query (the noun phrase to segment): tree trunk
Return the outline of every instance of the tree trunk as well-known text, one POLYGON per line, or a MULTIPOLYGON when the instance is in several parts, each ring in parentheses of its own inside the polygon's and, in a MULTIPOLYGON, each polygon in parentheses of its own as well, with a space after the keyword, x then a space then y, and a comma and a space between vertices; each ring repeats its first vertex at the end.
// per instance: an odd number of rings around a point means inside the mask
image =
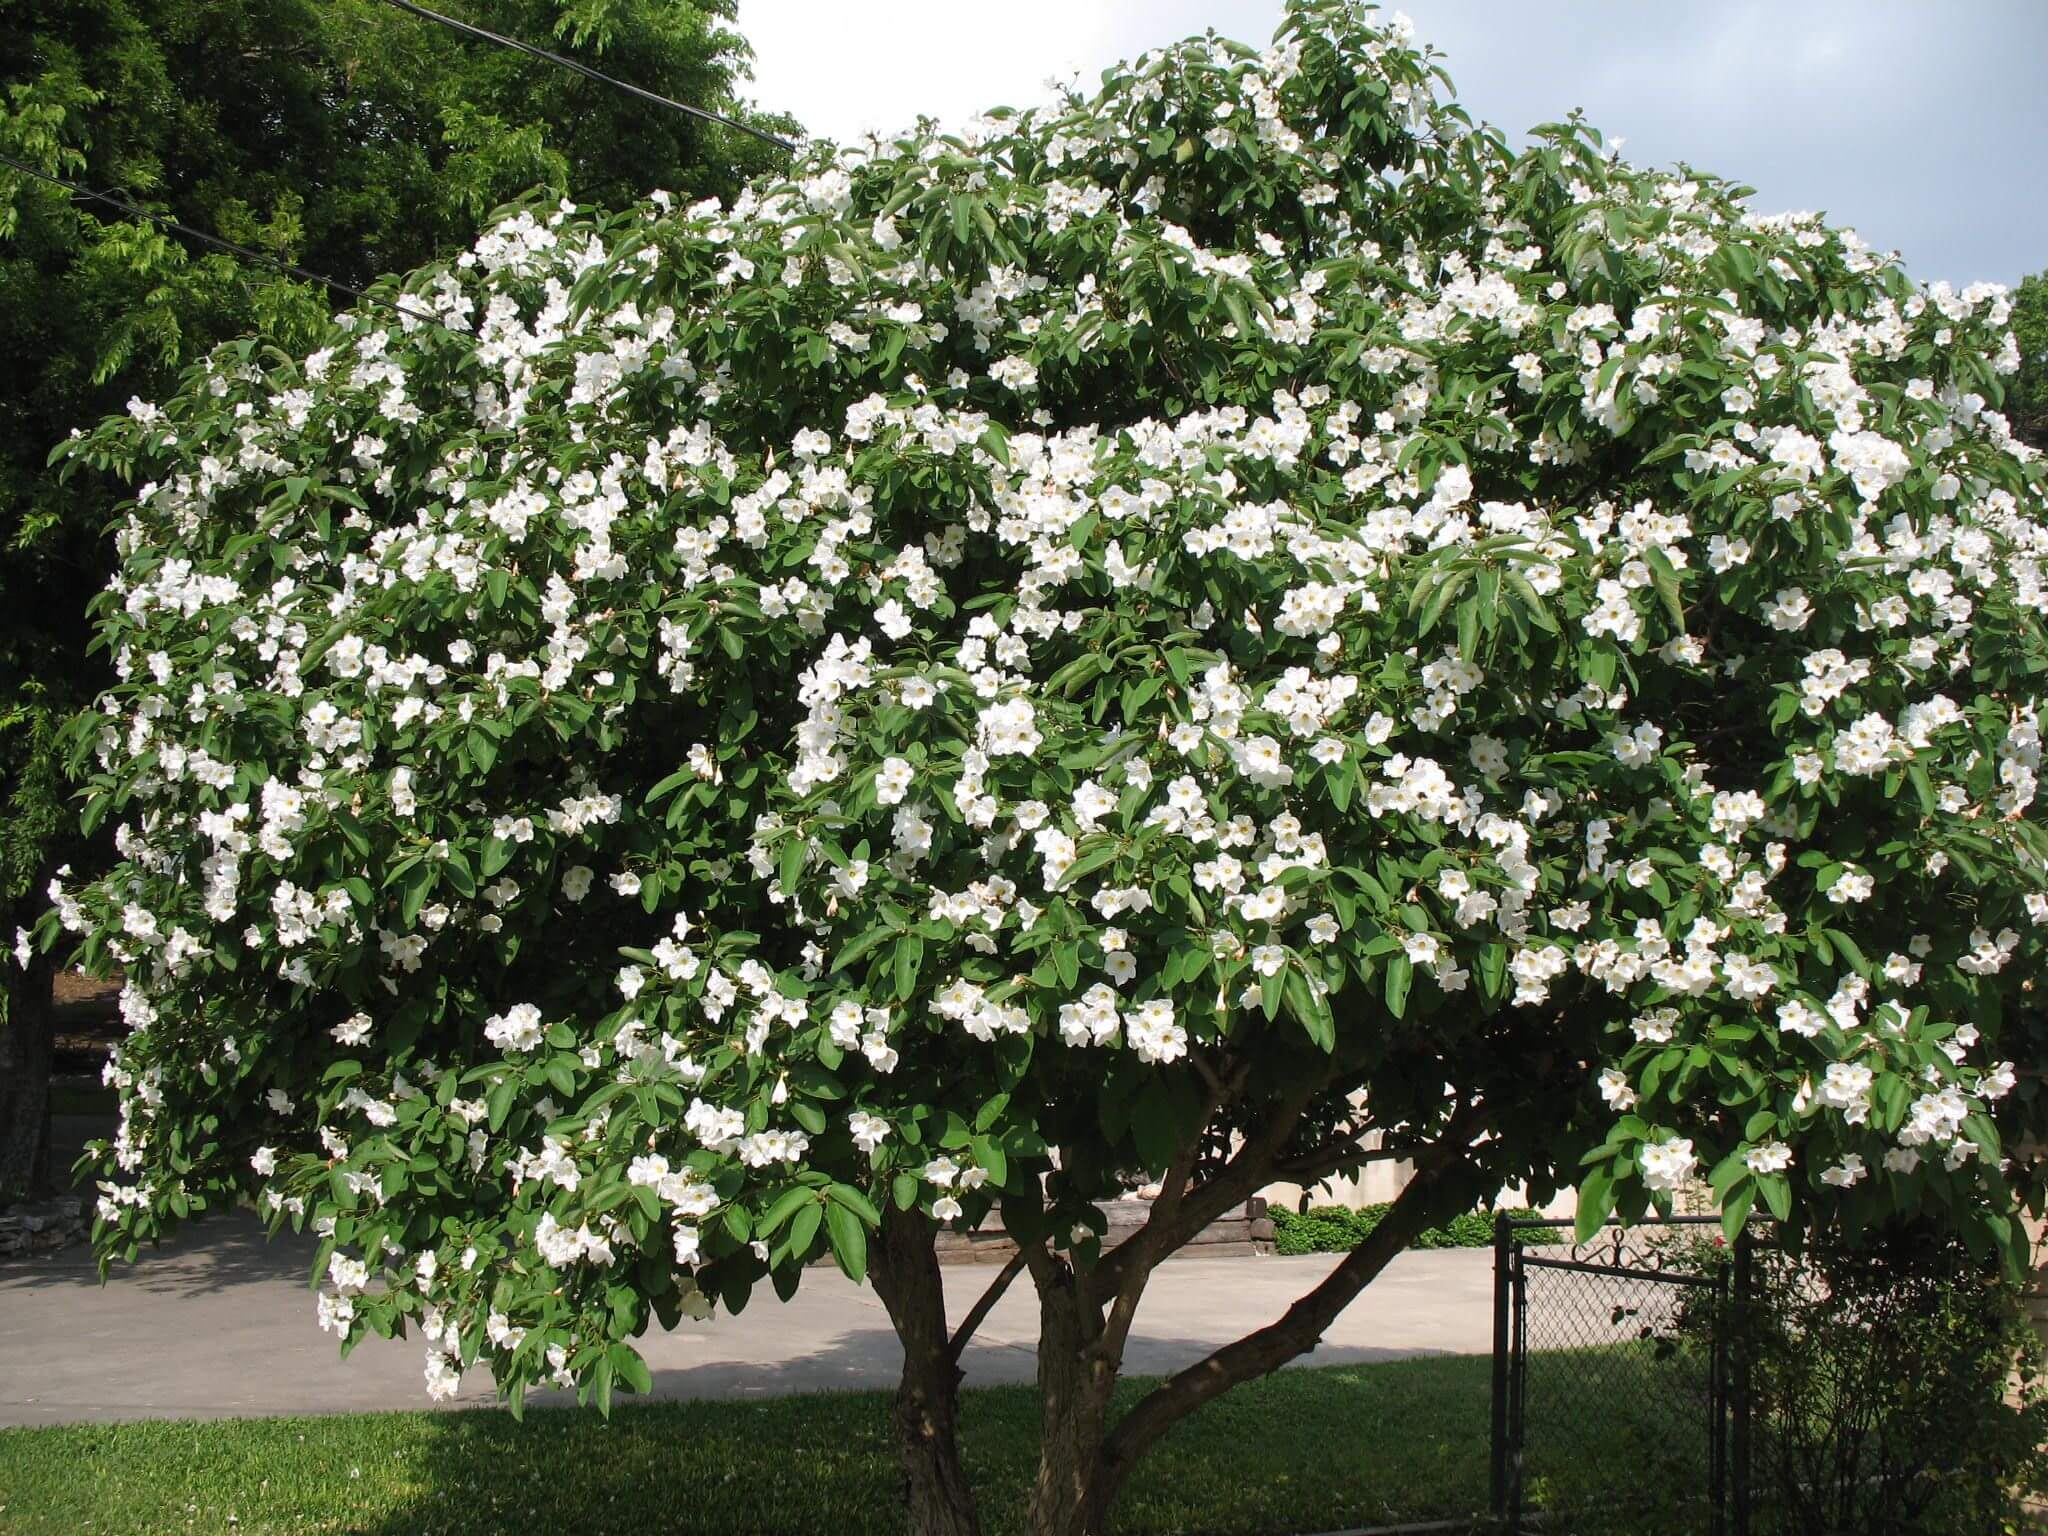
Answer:
POLYGON ((11 954, 0 956, 5 978, 0 980, 0 1199, 43 1192, 49 1181, 48 1103, 53 1051, 52 967, 47 957, 38 952, 25 969, 16 965, 11 954))
POLYGON ((920 1212, 901 1212, 891 1205, 885 1209, 870 1275, 905 1351, 903 1369, 892 1412, 904 1480, 904 1495, 910 1536, 980 1536, 977 1508, 960 1460, 958 1436, 958 1395, 962 1374, 949 1347, 943 1289, 930 1224, 920 1212))
POLYGON ((1038 1378, 1041 1394, 1041 1455, 1028 1512, 1032 1536, 1100 1536, 1122 1478, 1104 1456, 1109 1413, 1120 1366, 1120 1351, 1097 1348, 1102 1336, 1102 1310, 1086 1292, 1087 1283, 1060 1260, 1050 1260, 1034 1277, 1039 1283, 1041 1322, 1038 1350, 1038 1378))

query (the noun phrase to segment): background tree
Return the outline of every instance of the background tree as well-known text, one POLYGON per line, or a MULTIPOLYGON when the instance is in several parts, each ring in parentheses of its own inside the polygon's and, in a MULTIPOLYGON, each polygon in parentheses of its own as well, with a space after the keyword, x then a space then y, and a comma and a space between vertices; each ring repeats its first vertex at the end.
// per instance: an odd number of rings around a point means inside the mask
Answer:
MULTIPOLYGON (((783 154, 751 136, 655 107, 555 66, 472 41, 371 0, 12 0, 0 21, 0 152, 355 286, 467 244, 490 208, 540 185, 606 206, 630 202, 661 186, 685 198, 732 191, 783 154)), ((86 857, 55 770, 53 723, 91 698, 105 676, 86 656, 85 604, 110 570, 108 487, 90 476, 62 483, 44 467, 52 448, 77 426, 160 389, 222 339, 249 333, 303 351, 328 323, 329 294, 0 169, 0 342, 11 362, 0 391, 0 932, 10 937, 34 916, 55 866, 86 857)), ((589 59, 647 89, 731 115, 749 53, 733 28, 734 0, 483 0, 460 8, 468 20, 589 59)), ((48 967, 38 960, 0 980, 0 1191, 37 1182, 48 1060, 48 967)))
POLYGON ((1753 1209, 1847 1236, 1913 1215, 2017 1264, 2016 1211, 2040 1180, 2002 1151, 2042 1121, 2033 1012, 2048 907, 2038 783, 2048 546, 2040 462, 1983 403, 2017 363, 2003 291, 1929 289, 1811 216, 1756 216, 1712 177, 1633 169, 1577 122, 1549 126, 1524 153, 1469 125, 1401 33, 1336 0, 1297 0, 1269 51, 1203 38, 1114 70, 1092 98, 807 158, 727 205, 520 213, 401 290, 442 324, 350 314, 302 358, 237 344, 72 450, 139 485, 99 627, 118 681, 76 736, 93 823, 119 826, 119 867, 68 889, 42 930, 126 971, 121 1134, 108 1150, 96 1240, 109 1259, 234 1199, 322 1233, 320 1320, 342 1336, 418 1329, 431 1393, 482 1366, 512 1395, 556 1381, 599 1401, 649 1380, 631 1340, 650 1325, 796 1288, 815 1256, 873 1280, 906 1350, 896 1414, 913 1527, 957 1534, 978 1523, 956 1439, 958 1355, 985 1309, 946 1305, 933 1234, 999 1208, 1039 1300, 1043 1437, 1031 1522, 1047 1536, 1099 1531, 1130 1467, 1188 1411, 1299 1354, 1416 1233, 1516 1180, 1579 1188, 1582 1223, 1641 1213, 1704 1181, 1733 1228, 1753 1209), (1268 1181, 1312 1183, 1372 1156, 1407 1159, 1416 1174, 1371 1235, 1293 1306, 1111 1416, 1126 1338, 1156 1264, 1268 1181), (1161 1186, 1142 1229, 1107 1253, 1100 1203, 1144 1179, 1161 1186))
POLYGON ((2048 271, 2025 278, 2014 294, 2012 326, 2020 352, 2020 369, 2008 386, 2007 405, 2015 435, 2038 448, 2048 449, 2048 271))

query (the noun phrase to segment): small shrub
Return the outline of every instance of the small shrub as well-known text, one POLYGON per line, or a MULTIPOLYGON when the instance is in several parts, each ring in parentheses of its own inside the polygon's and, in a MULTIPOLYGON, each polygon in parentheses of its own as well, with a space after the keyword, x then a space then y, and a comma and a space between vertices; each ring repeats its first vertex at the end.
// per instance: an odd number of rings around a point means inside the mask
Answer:
MULTIPOLYGON (((1370 1235, 1391 1207, 1384 1201, 1355 1209, 1323 1204, 1299 1213, 1275 1207, 1270 1213, 1274 1222, 1276 1251, 1284 1255, 1349 1251, 1370 1235)), ((1495 1213, 1481 1208, 1460 1215, 1444 1225, 1423 1230, 1410 1245, 1414 1248, 1435 1249, 1490 1246, 1493 1240, 1495 1213)), ((1518 1218, 1531 1218, 1540 1214, 1525 1208, 1508 1213, 1518 1218)), ((1524 1240, 1546 1240, 1535 1234, 1524 1240)))
POLYGON ((1957 1245, 1907 1239, 1876 1250, 1820 1250, 1799 1258, 1769 1251, 1758 1255, 1754 1299, 1740 1316, 1740 1340, 1750 1352, 1757 1536, 1934 1536, 1938 1533, 2023 1529, 2021 1500, 2042 1487, 2041 1445, 2048 1427, 2039 1345, 2013 1287, 1988 1274, 1957 1245))

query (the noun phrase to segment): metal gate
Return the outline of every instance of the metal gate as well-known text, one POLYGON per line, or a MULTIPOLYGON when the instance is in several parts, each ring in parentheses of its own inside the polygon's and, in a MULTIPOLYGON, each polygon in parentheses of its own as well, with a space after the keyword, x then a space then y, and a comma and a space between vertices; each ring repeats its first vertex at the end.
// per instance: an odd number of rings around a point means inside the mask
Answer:
POLYGON ((1655 1530, 1662 1536, 1748 1536, 1747 1479, 1732 1470, 1747 1464, 1747 1414, 1741 1413, 1731 1300, 1749 1288, 1747 1244, 1726 1255, 1716 1217, 1685 1218, 1604 1227, 1585 1244, 1574 1241, 1571 1222, 1503 1217, 1496 1223, 1490 1501, 1498 1530, 1520 1532, 1528 1510, 1542 1510, 1542 1528, 1590 1535, 1655 1530))

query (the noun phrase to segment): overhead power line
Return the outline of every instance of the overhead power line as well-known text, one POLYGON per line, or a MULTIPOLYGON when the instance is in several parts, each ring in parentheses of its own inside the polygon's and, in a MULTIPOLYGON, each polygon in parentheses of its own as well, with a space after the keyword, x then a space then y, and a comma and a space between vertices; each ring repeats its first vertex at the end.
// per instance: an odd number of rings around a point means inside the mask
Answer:
POLYGON ((86 201, 104 204, 131 216, 177 232, 219 250, 301 280, 316 283, 361 302, 385 308, 412 319, 439 326, 461 336, 469 334, 433 313, 416 309, 201 230, 111 194, 93 190, 81 184, 0 154, 0 164, 17 172, 61 188, 86 201))
POLYGON ((601 72, 577 60, 450 17, 405 0, 383 0, 388 5, 415 16, 492 43, 567 68, 594 81, 616 88, 653 104, 728 127, 795 154, 796 144, 729 116, 672 99, 601 72))

